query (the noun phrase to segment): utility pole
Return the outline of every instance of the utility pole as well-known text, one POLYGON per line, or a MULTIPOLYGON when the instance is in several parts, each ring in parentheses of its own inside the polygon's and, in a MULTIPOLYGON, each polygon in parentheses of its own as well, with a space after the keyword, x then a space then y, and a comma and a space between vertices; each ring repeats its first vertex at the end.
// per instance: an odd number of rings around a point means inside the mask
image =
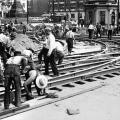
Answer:
POLYGON ((79 4, 79 0, 77 0, 76 3, 77 3, 77 7, 78 17, 78 24, 79 22, 79 16, 80 18, 79 13, 80 12, 79 9, 80 5, 79 4))
POLYGON ((54 9, 54 0, 52 0, 52 18, 54 23, 54 14, 55 16, 54 9))
POLYGON ((119 0, 118 0, 117 13, 117 32, 119 32, 119 16, 120 18, 119 13, 119 0))
POLYGON ((28 8, 29 4, 28 0, 27 1, 27 25, 29 21, 29 8, 28 10, 29 6, 28 8))

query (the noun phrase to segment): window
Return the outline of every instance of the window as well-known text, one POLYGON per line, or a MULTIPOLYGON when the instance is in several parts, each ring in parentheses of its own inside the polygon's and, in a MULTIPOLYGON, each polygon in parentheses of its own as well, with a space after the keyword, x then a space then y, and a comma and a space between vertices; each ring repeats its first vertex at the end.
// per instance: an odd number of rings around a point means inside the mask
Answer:
POLYGON ((75 14, 71 14, 71 18, 75 18, 75 14))
POLYGON ((105 25, 105 11, 100 11, 100 23, 101 25, 105 25))

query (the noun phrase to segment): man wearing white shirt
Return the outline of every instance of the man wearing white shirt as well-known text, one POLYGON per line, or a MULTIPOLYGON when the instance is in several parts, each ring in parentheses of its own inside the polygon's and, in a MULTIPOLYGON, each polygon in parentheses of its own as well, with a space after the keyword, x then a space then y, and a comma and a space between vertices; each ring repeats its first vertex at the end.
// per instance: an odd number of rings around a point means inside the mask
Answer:
POLYGON ((6 48, 10 48, 11 46, 11 42, 9 37, 2 33, 2 32, 1 30, 0 37, 0 56, 2 57, 4 65, 5 66, 8 56, 9 55, 10 57, 9 53, 8 53, 6 48))
POLYGON ((73 31, 72 33, 72 28, 69 28, 69 30, 66 34, 66 40, 68 48, 68 54, 71 54, 73 46, 73 40, 75 40, 74 35, 73 31))
POLYGON ((89 35, 89 39, 92 39, 93 37, 94 27, 92 23, 91 22, 88 28, 89 35))
POLYGON ((59 75, 55 60, 56 54, 56 44, 54 35, 52 33, 50 28, 46 28, 46 37, 47 35, 46 47, 48 50, 47 57, 45 61, 45 74, 48 75, 49 75, 49 62, 50 64, 54 75, 57 76, 59 75))
POLYGON ((58 65, 60 65, 62 63, 64 56, 64 48, 62 44, 61 42, 60 44, 59 40, 57 43, 56 41, 56 48, 57 52, 56 53, 56 57, 58 61, 58 65))
POLYGON ((1 33, 0 36, 0 42, 4 43, 5 45, 9 47, 11 44, 10 38, 5 35, 6 34, 1 33))
MULTIPOLYGON (((58 64, 61 64, 63 60, 64 56, 64 45, 62 45, 62 43, 58 41, 56 41, 56 61, 58 61, 58 64)), ((38 55, 39 63, 41 64, 42 58, 43 56, 44 60, 43 58, 44 62, 47 56, 48 50, 48 47, 47 49, 44 45, 43 47, 38 55)), ((64 43, 63 42, 63 44, 64 44, 64 43)))

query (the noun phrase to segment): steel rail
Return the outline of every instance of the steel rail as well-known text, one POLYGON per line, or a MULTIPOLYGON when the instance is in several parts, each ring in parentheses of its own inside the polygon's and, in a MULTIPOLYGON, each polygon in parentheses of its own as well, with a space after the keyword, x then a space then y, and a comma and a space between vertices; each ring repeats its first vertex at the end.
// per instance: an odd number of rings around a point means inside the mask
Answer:
POLYGON ((92 67, 84 70, 74 71, 76 72, 69 73, 55 77, 49 79, 49 81, 51 81, 58 80, 62 78, 66 79, 68 77, 72 76, 79 75, 91 72, 92 71, 94 71, 98 69, 103 68, 107 66, 115 63, 119 61, 120 59, 120 57, 118 57, 114 59, 109 62, 104 63, 95 67, 92 67))
MULTIPOLYGON (((56 79, 55 79, 56 77, 50 79, 48 84, 48 88, 54 87, 60 85, 66 84, 66 83, 78 81, 88 79, 96 76, 105 74, 116 71, 119 71, 120 69, 119 67, 111 69, 109 69, 101 71, 97 72, 99 71, 95 71, 96 70, 100 69, 101 68, 105 67, 114 63, 115 63, 120 60, 120 57, 117 58, 112 60, 106 63, 104 63, 101 65, 99 65, 95 67, 95 66, 91 68, 81 71, 73 72, 75 73, 60 76, 56 79), (89 72, 92 70, 94 71, 96 72, 91 74, 89 72), (67 79, 66 77, 67 75, 67 79)), ((91 58, 93 57, 88 57, 91 58)))
MULTIPOLYGON (((75 72, 76 70, 80 70, 89 68, 94 66, 95 67, 96 66, 104 63, 110 61, 110 59, 108 60, 98 61, 96 62, 79 65, 80 64, 74 64, 74 65, 62 68, 59 68, 58 70, 60 74, 62 74, 65 73, 63 74, 70 72, 75 72)), ((25 76, 23 75, 21 77, 23 82, 25 80, 25 76)), ((52 70, 50 68, 49 74, 52 74, 52 70)), ((44 69, 42 69, 41 71, 42 73, 44 69)))
MULTIPOLYGON (((73 82, 81 81, 82 80, 83 81, 87 79, 94 78, 97 76, 108 74, 112 73, 113 72, 120 71, 120 67, 115 67, 117 68, 112 68, 105 70, 100 71, 96 71, 92 73, 86 73, 88 74, 84 73, 83 75, 77 74, 72 75, 74 76, 70 76, 66 78, 62 78, 57 80, 51 81, 49 81, 48 86, 48 88, 56 87, 57 86, 67 84, 73 82)), ((95 81, 97 80, 92 80, 95 81)))
MULTIPOLYGON (((71 72, 82 69, 86 69, 94 66, 94 67, 98 65, 102 64, 109 61, 110 60, 103 60, 105 61, 101 61, 90 63, 79 65, 69 66, 71 67, 59 68, 58 70, 60 74, 66 72, 64 73, 68 72, 71 72)), ((50 70, 50 75, 52 72, 52 70, 50 70)))
MULTIPOLYGON (((117 61, 119 59, 115 59, 109 62, 104 63, 100 65, 95 66, 97 67, 92 67, 88 69, 76 71, 71 73, 66 73, 68 74, 61 75, 57 77, 50 78, 49 81, 53 81, 62 79, 63 77, 65 79, 71 77, 71 76, 80 75, 91 72, 93 70, 100 69, 98 68, 107 67, 105 66, 113 63, 117 61)), ((3 89, 1 92, 0 90, 0 98, 3 97, 4 91, 3 89)), ((24 78, 26 77, 22 76, 22 80, 26 79, 24 78)), ((24 90, 23 89, 23 91, 24 91, 24 90)))
MULTIPOLYGON (((53 81, 48 83, 48 88, 52 88, 58 86, 63 85, 67 83, 67 84, 69 83, 73 83, 74 81, 74 83, 79 81, 83 81, 87 79, 93 78, 99 75, 103 75, 109 73, 109 74, 116 71, 120 71, 120 67, 116 67, 118 68, 114 68, 107 70, 105 70, 97 72, 91 74, 90 72, 90 74, 82 75, 73 76, 65 79, 53 81)), ((10 114, 2 114, 4 115, 0 117, 1 119, 4 118, 18 114, 24 112, 35 109, 36 108, 44 106, 52 103, 66 99, 67 99, 76 95, 78 95, 82 93, 88 92, 95 89, 99 88, 105 85, 106 84, 101 84, 99 85, 98 85, 94 87, 87 89, 81 92, 78 92, 73 94, 67 95, 68 96, 62 98, 58 98, 54 100, 50 101, 52 102, 47 102, 42 104, 34 105, 36 106, 31 106, 22 110, 21 109, 16 111, 10 112, 11 113, 7 112, 10 114)), ((95 81, 97 80, 92 80, 95 81)))
MULTIPOLYGON (((107 54, 98 54, 94 56, 90 56, 86 58, 78 60, 74 59, 76 60, 65 63, 62 64, 57 66, 59 68, 57 69, 66 67, 70 66, 82 64, 94 62, 106 60, 111 59, 115 57, 120 56, 120 53, 109 53, 107 54)), ((41 65, 42 64, 37 64, 36 66, 37 70, 41 65)), ((44 67, 43 65, 42 68, 44 67)))
MULTIPOLYGON (((64 65, 64 66, 58 66, 58 70, 60 74, 60 72, 69 71, 69 70, 82 69, 88 67, 94 66, 103 63, 103 62, 108 62, 110 59, 99 59, 99 60, 91 60, 91 61, 89 60, 90 62, 87 61, 85 63, 82 63, 80 64, 80 62, 82 62, 82 61, 79 61, 79 62, 74 62, 74 63, 68 65, 64 65), (92 61, 92 62, 91 62, 92 61)), ((38 66, 36 66, 37 69, 39 69, 40 66, 38 65, 38 66)), ((44 71, 44 68, 41 69, 40 67, 40 69, 41 71, 44 71)), ((50 69, 50 74, 53 71, 50 69)), ((44 67, 44 66, 43 67, 44 67)))
MULTIPOLYGON (((101 50, 90 52, 82 53, 78 54, 80 53, 74 54, 72 56, 72 58, 75 57, 79 57, 77 56, 81 55, 81 57, 89 54, 95 54, 101 52, 105 52, 106 50, 106 46, 103 42, 92 40, 86 39, 88 40, 79 40, 79 42, 82 41, 83 42, 88 41, 89 42, 93 42, 101 44, 102 47, 101 50)), ((65 59, 71 58, 71 56, 67 55, 66 57, 65 55, 65 59)), ((66 40, 61 40, 61 42, 64 41, 66 40)), ((38 52, 40 51, 39 49, 38 52)))
POLYGON ((14 109, 9 112, 7 113, 9 114, 4 114, 4 112, 3 110, 3 113, 0 114, 3 114, 3 115, 0 116, 0 119, 4 119, 9 117, 14 116, 18 114, 22 113, 26 114, 26 112, 31 111, 44 106, 54 103, 60 101, 73 97, 78 95, 83 94, 87 92, 94 91, 92 90, 98 89, 106 85, 104 84, 99 84, 101 85, 96 85, 96 86, 89 88, 84 89, 86 90, 79 91, 75 93, 70 94, 62 97, 50 100, 44 103, 32 106, 27 107, 23 109, 14 109))
POLYGON ((69 74, 69 76, 67 73, 68 77, 67 75, 67 79, 66 77, 65 79, 66 75, 62 76, 59 77, 59 79, 50 78, 52 79, 50 79, 48 84, 48 88, 55 87, 59 85, 61 85, 71 82, 69 83, 74 82, 76 82, 77 81, 89 79, 99 75, 101 75, 114 72, 119 71, 120 69, 119 67, 105 70, 99 71, 94 71, 99 69, 102 68, 103 68, 114 63, 115 63, 120 60, 120 57, 117 57, 117 58, 110 61, 111 62, 104 63, 101 65, 99 65, 95 67, 95 66, 89 69, 81 71, 77 71, 75 74, 75 72, 71 74, 69 74), (93 73, 89 73, 89 71, 90 71, 92 70, 95 72, 93 73))

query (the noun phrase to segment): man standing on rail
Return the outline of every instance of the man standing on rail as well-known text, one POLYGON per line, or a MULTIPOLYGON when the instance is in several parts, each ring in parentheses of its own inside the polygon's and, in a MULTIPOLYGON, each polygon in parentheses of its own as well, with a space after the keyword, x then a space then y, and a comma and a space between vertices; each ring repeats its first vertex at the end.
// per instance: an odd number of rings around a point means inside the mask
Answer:
POLYGON ((74 34, 71 27, 70 27, 68 32, 66 34, 66 39, 68 50, 68 54, 71 54, 73 47, 73 41, 75 41, 74 34))
POLYGON ((56 43, 54 35, 52 33, 50 28, 46 28, 45 31, 47 40, 46 38, 46 48, 48 49, 47 56, 45 62, 45 75, 49 75, 49 63, 50 63, 53 73, 55 76, 58 76, 59 74, 57 67, 55 57, 56 59, 56 43))
POLYGON ((18 107, 21 105, 21 87, 20 72, 20 64, 22 67, 23 73, 27 64, 27 60, 23 55, 22 57, 21 52, 17 51, 14 54, 14 56, 9 58, 7 61, 4 73, 5 77, 5 88, 4 103, 4 107, 5 109, 9 109, 10 99, 10 87, 12 83, 14 83, 15 89, 15 106, 18 107))

